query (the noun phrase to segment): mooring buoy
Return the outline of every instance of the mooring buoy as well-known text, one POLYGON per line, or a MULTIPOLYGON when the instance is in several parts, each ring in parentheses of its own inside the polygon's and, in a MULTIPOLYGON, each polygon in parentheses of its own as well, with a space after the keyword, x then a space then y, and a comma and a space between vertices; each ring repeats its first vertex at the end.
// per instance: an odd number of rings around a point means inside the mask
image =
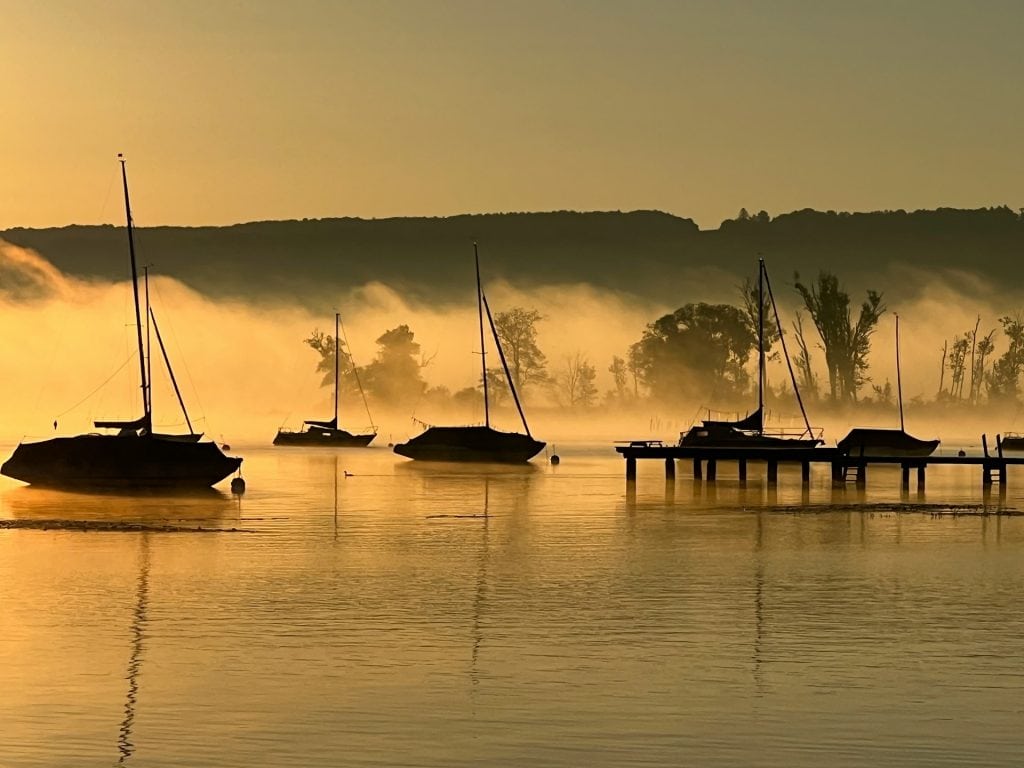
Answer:
POLYGON ((246 487, 246 483, 242 477, 236 477, 231 480, 230 488, 232 493, 239 495, 244 494, 246 487))
POLYGON ((560 458, 557 454, 553 454, 550 458, 550 463, 553 465, 558 465, 560 462, 560 458))

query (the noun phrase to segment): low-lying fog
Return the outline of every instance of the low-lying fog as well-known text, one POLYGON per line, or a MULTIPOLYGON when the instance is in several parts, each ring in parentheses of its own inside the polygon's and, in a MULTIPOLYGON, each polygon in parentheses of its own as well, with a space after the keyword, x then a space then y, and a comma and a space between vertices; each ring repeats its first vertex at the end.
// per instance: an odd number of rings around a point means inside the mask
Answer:
MULTIPOLYGON (((269 442, 280 425, 297 428, 303 419, 331 417, 331 389, 320 387, 319 355, 302 342, 315 328, 333 334, 333 313, 340 310, 355 363, 366 366, 377 352, 375 340, 385 331, 404 323, 410 327, 428 363, 421 372, 430 387, 446 386, 452 393, 479 384, 479 333, 474 285, 467 279, 464 302, 447 306, 412 304, 387 286, 375 282, 337 296, 335 305, 316 308, 279 304, 212 301, 170 277, 158 274, 149 279, 152 304, 195 427, 215 439, 269 442)), ((0 436, 13 440, 90 432, 94 418, 135 418, 141 411, 131 282, 106 283, 85 281, 62 274, 38 254, 0 242, 0 327, 4 339, 0 365, 0 436)), ((705 400, 670 406, 643 399, 628 405, 605 403, 604 394, 614 386, 608 369, 614 355, 623 357, 651 321, 681 305, 732 291, 739 304, 739 290, 726 286, 681 286, 679 303, 671 307, 599 290, 585 284, 545 287, 525 292, 500 282, 485 285, 494 313, 517 306, 539 310, 538 342, 554 378, 563 375, 567 359, 580 354, 597 368, 598 404, 586 409, 564 409, 546 388, 526 392, 527 415, 534 434, 546 440, 657 438, 673 439, 707 408, 736 409, 740 404, 714 402, 712 392, 705 400)), ((930 282, 908 306, 889 306, 872 339, 869 374, 875 384, 896 383, 893 310, 900 312, 903 391, 908 432, 958 441, 1024 426, 1011 405, 950 415, 926 404, 938 392, 943 342, 974 327, 978 314, 982 317, 980 335, 999 326, 998 317, 1016 312, 1015 306, 981 306, 976 298, 964 299, 948 283, 930 282)), ((370 408, 384 440, 400 441, 420 430, 416 420, 429 423, 481 423, 483 403, 477 398, 458 402, 427 399, 400 407, 371 401, 370 408)), ((828 443, 840 438, 852 423, 898 427, 896 405, 841 412, 811 405, 811 422, 825 427, 828 443)), ((155 422, 167 432, 184 424, 153 338, 155 422)), ((359 399, 344 398, 341 406, 343 427, 361 428, 369 421, 359 399)), ((787 331, 793 319, 798 297, 779 279, 774 286, 787 331)), ((518 421, 509 401, 499 406, 493 420, 498 428, 518 429, 518 421)), ((782 362, 771 363, 768 381, 776 386, 789 379, 782 362)), ((800 422, 795 402, 777 415, 786 424, 800 422)), ((826 382, 821 349, 811 348, 822 383, 826 382)), ((998 330, 993 360, 1007 348, 998 330)), ((809 340, 817 334, 805 318, 809 340)), ((850 295, 855 311, 862 297, 850 295)), ((786 338, 794 355, 792 334, 786 338)))

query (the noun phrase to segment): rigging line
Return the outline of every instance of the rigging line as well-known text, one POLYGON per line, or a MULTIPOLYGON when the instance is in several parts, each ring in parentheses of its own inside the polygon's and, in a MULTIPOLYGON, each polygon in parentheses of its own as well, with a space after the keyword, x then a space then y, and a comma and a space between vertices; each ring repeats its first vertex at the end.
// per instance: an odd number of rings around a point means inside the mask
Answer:
POLYGON ((813 431, 809 422, 788 352, 780 319, 764 260, 760 258, 760 267, 772 306, 783 352, 799 406, 803 417, 808 437, 813 438, 813 431))
POLYGON ((499 339, 486 295, 481 291, 480 296, 487 315, 501 363, 506 377, 507 382, 523 424, 525 430, 528 437, 532 437, 515 386, 499 339))
POLYGON ((86 396, 72 406, 56 416, 57 419, 74 410, 87 401, 99 391, 108 383, 127 365, 134 359, 137 353, 133 351, 125 361, 105 380, 86 396))
MULTIPOLYGON (((200 410, 202 420, 207 420, 207 415, 200 396, 199 390, 195 385, 188 365, 187 358, 182 352, 182 348, 178 340, 173 320, 173 316, 169 316, 168 323, 172 339, 175 343, 179 354, 179 357, 184 368, 192 391, 190 396, 195 398, 195 401, 200 410)), ((154 279, 153 286, 154 292, 159 298, 162 305, 163 301, 159 286, 159 282, 154 279)))
POLYGON ((149 313, 162 355, 176 395, 183 413, 190 434, 195 434, 183 399, 179 388, 168 356, 162 338, 154 313, 150 306, 149 313))
MULTIPOLYGON (((344 325, 339 316, 339 322, 346 349, 346 354, 352 364, 352 368, 363 403, 369 419, 371 428, 376 429, 368 404, 366 396, 358 372, 358 368, 355 362, 347 336, 344 325)), ((340 381, 336 384, 340 385, 340 381)))
POLYGON ((894 313, 895 319, 896 347, 896 362, 897 384, 898 399, 900 420, 900 427, 901 431, 905 431, 901 381, 900 364, 900 349, 899 326, 899 317, 898 313, 894 313))

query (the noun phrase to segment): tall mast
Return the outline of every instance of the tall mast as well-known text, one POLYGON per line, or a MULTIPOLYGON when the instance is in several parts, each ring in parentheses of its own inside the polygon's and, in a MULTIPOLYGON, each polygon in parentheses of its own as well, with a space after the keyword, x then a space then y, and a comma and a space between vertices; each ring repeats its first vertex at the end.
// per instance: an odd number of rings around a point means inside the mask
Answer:
POLYGON ((147 319, 146 328, 146 350, 147 372, 148 387, 147 388, 147 406, 150 413, 152 413, 152 354, 150 328, 150 302, 148 276, 148 266, 144 266, 145 305, 146 309, 145 311, 147 319))
POLYGON ((152 420, 148 397, 148 383, 142 329, 136 259, 133 235, 133 228, 124 155, 119 152, 118 157, 121 166, 124 194, 132 277, 132 282, 137 335, 138 354, 140 369, 140 377, 144 409, 143 428, 148 435, 152 432, 152 420))
POLYGON ((480 345, 482 369, 482 378, 485 412, 485 426, 489 427, 489 403, 487 377, 486 358, 484 329, 483 318, 483 297, 481 283, 479 266, 478 247, 476 242, 473 243, 476 269, 476 276, 478 300, 478 311, 479 323, 480 345))
POLYGON ((899 320, 898 313, 895 313, 896 341, 896 353, 897 381, 898 399, 900 419, 900 429, 904 432, 904 419, 901 382, 900 361, 899 332, 899 320))
POLYGON ((335 347, 334 394, 334 428, 338 429, 338 410, 339 388, 339 336, 340 314, 336 312, 335 347))
POLYGON ((764 415, 764 387, 766 358, 765 360, 764 337, 764 280, 765 268, 763 256, 759 258, 758 305, 758 346, 759 352, 758 375, 758 408, 760 415, 760 422, 758 433, 763 435, 764 415))

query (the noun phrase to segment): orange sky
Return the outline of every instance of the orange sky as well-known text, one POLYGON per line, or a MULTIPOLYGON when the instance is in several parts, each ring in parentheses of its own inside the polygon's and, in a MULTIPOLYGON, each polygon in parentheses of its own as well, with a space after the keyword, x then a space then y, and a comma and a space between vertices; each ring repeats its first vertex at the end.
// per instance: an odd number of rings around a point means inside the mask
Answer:
POLYGON ((713 227, 743 207, 778 213, 804 207, 852 210, 949 206, 1024 205, 1024 98, 1022 94, 1024 5, 1012 2, 496 2, 277 2, 77 0, 0 0, 0 104, 0 228, 120 221, 116 152, 129 156, 136 218, 140 225, 229 223, 262 219, 343 216, 433 215, 511 210, 659 208, 713 227))

